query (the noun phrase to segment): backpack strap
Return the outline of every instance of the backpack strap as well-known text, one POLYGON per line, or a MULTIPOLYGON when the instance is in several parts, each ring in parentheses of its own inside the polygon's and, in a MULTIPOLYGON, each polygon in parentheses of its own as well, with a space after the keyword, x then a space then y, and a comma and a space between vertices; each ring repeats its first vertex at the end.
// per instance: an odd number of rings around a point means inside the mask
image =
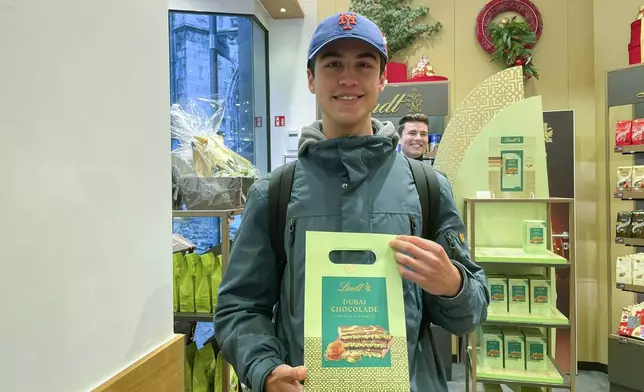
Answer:
POLYGON ((432 166, 417 160, 405 157, 411 169, 413 178, 417 189, 421 205, 423 219, 422 238, 435 240, 438 229, 438 213, 440 205, 440 190, 437 175, 435 170, 432 166))
POLYGON ((284 243, 284 235, 286 224, 287 207, 291 197, 291 191, 296 161, 292 161, 279 167, 270 173, 270 177, 268 194, 269 234, 271 241, 272 248, 280 266, 283 269, 287 261, 284 243))

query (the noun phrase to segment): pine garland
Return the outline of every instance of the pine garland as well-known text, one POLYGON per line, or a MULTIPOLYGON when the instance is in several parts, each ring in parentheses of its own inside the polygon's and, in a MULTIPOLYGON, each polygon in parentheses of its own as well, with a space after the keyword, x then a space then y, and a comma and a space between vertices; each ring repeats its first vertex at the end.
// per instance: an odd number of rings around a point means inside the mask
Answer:
POLYGON ((534 76, 538 80, 539 75, 534 65, 531 49, 529 47, 537 42, 536 36, 528 24, 514 17, 510 19, 503 18, 500 23, 491 23, 489 27, 490 38, 495 47, 491 61, 496 62, 503 62, 507 67, 522 66, 525 79, 529 79, 534 76))
POLYGON ((381 30, 384 34, 386 38, 389 50, 389 56, 393 57, 397 54, 413 45, 416 40, 420 38, 428 38, 441 30, 442 24, 438 22, 434 24, 418 23, 419 20, 426 17, 429 13, 429 8, 424 6, 412 6, 412 0, 351 0, 350 11, 358 13, 372 20, 381 30))

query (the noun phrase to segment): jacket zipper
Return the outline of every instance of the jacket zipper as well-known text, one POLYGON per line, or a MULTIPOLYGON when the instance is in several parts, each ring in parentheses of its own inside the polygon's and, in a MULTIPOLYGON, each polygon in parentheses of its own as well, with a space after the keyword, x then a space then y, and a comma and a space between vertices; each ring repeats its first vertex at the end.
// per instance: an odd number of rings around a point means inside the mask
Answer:
POLYGON ((454 250, 456 246, 454 240, 450 234, 447 234, 446 237, 448 242, 451 249, 454 250))
POLYGON ((291 219, 290 223, 289 232, 289 258, 285 261, 288 263, 290 274, 290 283, 289 290, 290 294, 289 299, 289 305, 291 316, 295 313, 294 307, 295 297, 295 290, 294 286, 295 280, 294 272, 295 274, 294 261, 294 251, 295 229, 295 220, 291 219))
POLYGON ((410 219, 411 233, 412 236, 415 236, 416 229, 416 225, 414 217, 410 215, 410 219))

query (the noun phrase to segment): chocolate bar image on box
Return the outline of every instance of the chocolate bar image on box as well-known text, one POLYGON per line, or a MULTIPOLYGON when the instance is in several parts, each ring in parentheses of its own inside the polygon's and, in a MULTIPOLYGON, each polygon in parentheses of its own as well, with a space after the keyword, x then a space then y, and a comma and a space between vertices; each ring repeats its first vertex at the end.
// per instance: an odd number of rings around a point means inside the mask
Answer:
POLYGON ((395 338, 386 330, 379 326, 342 326, 338 328, 338 339, 327 346, 326 356, 328 360, 335 360, 344 359, 350 362, 354 362, 363 357, 375 358, 380 359, 384 358, 393 344, 395 338))

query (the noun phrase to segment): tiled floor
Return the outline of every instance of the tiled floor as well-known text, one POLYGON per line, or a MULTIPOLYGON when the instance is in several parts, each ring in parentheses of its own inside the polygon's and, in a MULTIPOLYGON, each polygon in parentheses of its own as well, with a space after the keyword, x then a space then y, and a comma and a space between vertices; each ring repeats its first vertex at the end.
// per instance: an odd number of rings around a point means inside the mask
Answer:
MULTIPOLYGON (((576 390, 580 392, 605 392, 609 391, 609 385, 607 375, 602 373, 596 372, 582 371, 578 374, 577 379, 576 390)), ((453 381, 449 382, 449 392, 465 392, 465 370, 463 365, 459 364, 453 364, 453 381)), ((553 389, 552 392, 559 392, 570 391, 565 389, 553 389)), ((482 392, 483 390, 480 384, 477 392, 482 392)), ((503 385, 504 391, 511 391, 511 390, 503 385)))

